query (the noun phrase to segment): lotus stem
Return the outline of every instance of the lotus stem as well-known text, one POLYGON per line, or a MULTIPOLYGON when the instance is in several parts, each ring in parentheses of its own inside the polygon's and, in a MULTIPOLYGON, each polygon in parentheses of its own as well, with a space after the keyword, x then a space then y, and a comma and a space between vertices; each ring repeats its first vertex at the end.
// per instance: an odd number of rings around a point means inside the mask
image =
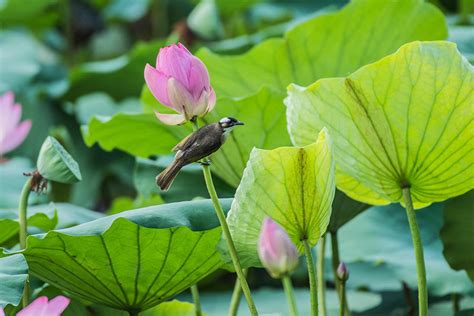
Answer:
POLYGON ((345 300, 344 304, 345 312, 345 316, 350 316, 351 314, 347 300, 346 293, 345 294, 346 289, 345 288, 343 289, 344 293, 342 293, 341 288, 341 282, 337 276, 337 269, 339 265, 340 261, 339 250, 338 242, 337 231, 333 232, 331 232, 331 238, 332 260, 332 267, 336 289, 340 302, 343 298, 345 300))
MULTIPOLYGON (((19 231, 20 249, 26 249, 27 229, 27 214, 28 200, 31 190, 32 178, 28 176, 28 179, 25 184, 21 192, 19 203, 19 221, 20 227, 19 231)), ((22 305, 24 309, 29 303, 29 281, 26 281, 25 283, 22 300, 22 305)))
MULTIPOLYGON (((238 278, 236 278, 229 309, 228 316, 236 316, 238 311, 241 299, 242 293, 242 289, 238 278)), ((246 278, 248 274, 248 269, 242 269, 244 274, 246 278)))
POLYGON ((192 285, 190 289, 191 289, 192 296, 195 308, 195 315, 198 316, 202 316, 202 311, 200 301, 199 291, 197 285, 197 284, 193 285, 192 285))
POLYGON ((325 253, 326 235, 323 235, 320 240, 317 252, 317 274, 318 292, 319 312, 320 316, 326 316, 327 314, 325 298, 325 290, 326 290, 325 286, 324 273, 325 253))
POLYGON ((345 314, 345 307, 346 295, 345 286, 346 282, 345 280, 341 280, 340 285, 341 298, 340 301, 340 316, 344 316, 345 314))
POLYGON ((415 254, 417 275, 418 281, 418 292, 419 316, 426 316, 428 308, 428 296, 426 282, 426 273, 424 260, 423 247, 415 212, 411 196, 410 189, 407 187, 401 189, 402 191, 407 215, 414 247, 415 254))
POLYGON ((290 315, 292 316, 296 316, 298 315, 296 302, 295 299, 294 292, 291 280, 288 274, 282 277, 282 282, 289 306, 290 315))
POLYGON ((303 242, 305 253, 309 280, 310 290, 311 313, 311 316, 318 316, 318 302, 317 287, 316 276, 313 258, 311 248, 308 243, 306 239, 304 239, 303 242))

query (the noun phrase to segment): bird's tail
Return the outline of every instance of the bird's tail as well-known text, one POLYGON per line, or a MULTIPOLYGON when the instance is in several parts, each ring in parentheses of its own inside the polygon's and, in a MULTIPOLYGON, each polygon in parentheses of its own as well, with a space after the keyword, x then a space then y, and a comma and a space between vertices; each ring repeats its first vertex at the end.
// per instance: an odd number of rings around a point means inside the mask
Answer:
POLYGON ((161 188, 162 191, 167 191, 171 185, 173 181, 181 169, 185 164, 183 162, 176 160, 174 160, 171 164, 156 177, 156 181, 157 185, 161 188))

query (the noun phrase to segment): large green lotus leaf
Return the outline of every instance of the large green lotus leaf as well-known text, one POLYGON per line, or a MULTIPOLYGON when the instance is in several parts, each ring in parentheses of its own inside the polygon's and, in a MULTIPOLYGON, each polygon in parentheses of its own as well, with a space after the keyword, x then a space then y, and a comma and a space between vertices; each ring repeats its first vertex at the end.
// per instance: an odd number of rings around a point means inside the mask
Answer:
MULTIPOLYGON (((408 258, 413 258, 414 254, 408 221, 402 207, 398 204, 392 204, 388 206, 378 206, 370 208, 352 220, 349 224, 342 227, 338 232, 338 236, 341 260, 345 261, 350 269, 359 275, 349 278, 347 285, 351 288, 367 287, 374 290, 397 290, 401 288, 400 282, 405 281, 411 288, 416 288, 417 282, 416 268, 408 258), (386 277, 374 277, 374 270, 386 277), (397 279, 399 286, 395 287, 397 279)), ((440 238, 440 230, 443 225, 443 204, 435 203, 424 209, 416 212, 426 261, 427 284, 430 295, 443 296, 452 293, 468 293, 472 291, 472 283, 464 271, 455 271, 451 269, 443 256, 443 245, 440 238)))
MULTIPOLYGON (((78 206, 66 203, 50 203, 41 205, 31 206, 28 207, 28 224, 30 233, 39 233, 38 228, 42 231, 46 232, 55 228, 64 228, 85 223, 103 217, 102 213, 95 212, 78 206)), ((18 242, 18 236, 19 226, 18 213, 17 209, 0 209, 0 246, 14 245, 18 242)))
POLYGON ((474 280, 474 251, 474 238, 473 234, 474 230, 474 190, 461 196, 448 201, 445 206, 444 211, 444 224, 441 230, 441 238, 444 248, 443 253, 447 261, 452 268, 456 270, 465 270, 473 282, 474 280))
POLYGON ((111 60, 85 63, 73 68, 70 74, 70 88, 65 95, 64 98, 68 100, 74 100, 83 95, 98 91, 103 92, 108 94, 117 100, 139 95, 143 84, 143 73, 146 63, 155 64, 156 56, 160 47, 165 43, 162 41, 155 41, 148 43, 139 43, 127 54, 111 60))
MULTIPOLYGON (((235 128, 222 148, 211 157, 213 164, 213 171, 232 186, 236 187, 239 183, 251 150, 255 146, 268 149, 291 144, 286 129, 285 107, 282 102, 282 95, 273 93, 268 89, 262 89, 259 93, 251 97, 235 100, 221 98, 213 112, 207 114, 205 123, 214 122, 225 116, 234 116, 245 123, 245 126, 235 128)), ((84 139, 89 147, 97 142, 105 150, 119 149, 140 157, 147 157, 158 154, 169 154, 172 147, 189 134, 192 130, 189 124, 185 126, 168 126, 160 123, 153 113, 133 114, 120 113, 110 117, 95 117, 90 121, 88 126, 83 128, 84 139)), ((147 89, 144 89, 141 99, 147 109, 158 109, 159 104, 147 89)))
POLYGON ((4 308, 6 305, 10 304, 16 306, 19 304, 23 293, 23 289, 28 276, 28 266, 24 257, 22 254, 17 254, 1 258, 0 259, 0 309, 4 308))
POLYGON ((337 189, 335 195, 332 205, 332 209, 330 221, 327 230, 332 233, 335 233, 338 229, 344 225, 352 219, 370 207, 368 204, 361 203, 352 199, 351 199, 342 192, 337 189))
POLYGON ((218 95, 234 96, 239 97, 253 94, 265 85, 284 92, 288 84, 292 82, 301 85, 307 85, 320 78, 339 76, 343 76, 361 67, 393 52, 403 44, 415 40, 428 40, 445 39, 447 35, 446 23, 442 13, 433 6, 420 0, 382 1, 378 0, 355 0, 338 12, 319 16, 296 26, 285 34, 284 38, 266 40, 241 56, 224 56, 216 55, 205 49, 198 52, 198 56, 204 61, 209 70, 213 86, 218 95))
MULTIPOLYGON (((66 229, 50 232, 45 235, 28 236, 27 248, 24 253, 29 265, 31 273, 44 281, 83 299, 128 311, 140 311, 148 309, 174 296, 217 269, 223 264, 216 247, 221 237, 221 230, 210 199, 160 205, 120 213, 66 229)), ((229 210, 231 200, 222 200, 224 209, 229 210)))
MULTIPOLYGON (((346 78, 322 79, 306 88, 293 85, 289 87, 289 95, 286 100, 289 131, 295 145, 308 144, 320 128, 327 127, 334 139, 334 151, 339 173, 356 179, 363 185, 390 202, 402 202, 402 187, 409 187, 416 209, 463 193, 474 187, 472 180, 474 176, 472 148, 473 127, 472 114, 474 74, 473 67, 459 54, 454 44, 447 42, 414 42, 403 46, 395 53, 375 63, 362 68, 346 78)), ((338 188, 357 200, 369 203, 372 201, 338 181, 338 188)))
POLYGON ((242 265, 247 266, 261 266, 257 253, 257 244, 264 216, 269 216, 281 225, 286 231, 301 253, 304 239, 313 247, 325 231, 329 222, 331 211, 331 205, 334 195, 335 188, 334 173, 334 162, 332 156, 331 141, 329 135, 323 129, 315 143, 301 148, 283 147, 272 150, 254 149, 251 154, 240 185, 237 190, 236 195, 227 219, 242 265))

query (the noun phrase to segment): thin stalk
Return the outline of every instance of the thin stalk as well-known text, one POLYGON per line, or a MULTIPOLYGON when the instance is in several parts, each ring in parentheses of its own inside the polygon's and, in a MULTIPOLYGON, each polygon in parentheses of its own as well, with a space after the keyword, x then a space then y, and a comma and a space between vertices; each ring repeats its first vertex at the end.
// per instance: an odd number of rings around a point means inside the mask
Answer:
POLYGON ((452 293, 451 297, 453 310, 453 314, 455 314, 459 312, 460 310, 460 295, 457 293, 452 293))
POLYGON ((199 291, 197 285, 197 284, 191 286, 191 291, 195 308, 195 315, 198 316, 202 316, 202 311, 200 302, 199 291))
POLYGON ((286 275, 282 277, 282 282, 289 306, 290 315, 292 316, 296 316, 298 315, 296 302, 295 299, 292 283, 290 278, 289 275, 286 275))
POLYGON ((311 316, 318 316, 318 300, 317 291, 316 276, 313 258, 311 248, 308 243, 306 239, 303 242, 306 257, 308 274, 309 279, 310 291, 311 312, 311 316))
POLYGON ((244 274, 242 270, 235 246, 228 226, 226 220, 225 214, 223 210, 217 195, 213 182, 209 164, 202 164, 202 167, 207 188, 212 201, 221 226, 223 231, 224 235, 232 260, 235 269, 244 294, 246 298, 249 308, 250 312, 252 316, 258 315, 254 302, 251 295, 249 287, 244 274))
POLYGON ((72 16, 71 11, 71 7, 70 0, 62 0, 62 7, 63 13, 62 15, 63 19, 62 24, 63 22, 64 33, 66 37, 67 43, 66 51, 67 59, 67 60, 69 64, 73 64, 74 42, 74 33, 73 35, 71 16, 72 16))
MULTIPOLYGON (((236 316, 238 311, 241 299, 242 293, 242 289, 238 278, 236 278, 229 309, 228 314, 228 316, 236 316)), ((244 274, 246 278, 248 274, 248 269, 242 269, 244 274)))
POLYGON ((346 296, 345 285, 346 281, 341 280, 340 285, 341 298, 340 303, 340 316, 344 316, 345 312, 345 306, 346 296))
POLYGON ((339 300, 342 300, 344 297, 345 316, 350 316, 351 315, 347 300, 345 290, 345 286, 343 290, 345 292, 343 293, 342 293, 340 284, 341 282, 338 278, 337 273, 337 269, 339 265, 340 261, 339 250, 338 244, 337 231, 333 232, 331 232, 331 238, 332 260, 332 267, 336 289, 336 291, 338 294, 339 300))
POLYGON ((417 274, 418 280, 418 292, 419 316, 426 316, 428 308, 428 296, 426 284, 426 275, 422 242, 416 218, 415 210, 414 210, 411 196, 409 188, 403 188, 402 191, 407 215, 414 247, 416 263, 417 274))
POLYGON ((317 272, 318 293, 319 311, 320 316, 326 316, 327 314, 325 300, 325 293, 326 287, 325 289, 324 271, 325 255, 326 235, 323 235, 320 240, 317 252, 317 268, 316 266, 317 272))
MULTIPOLYGON (((33 178, 29 177, 24 186, 21 193, 19 203, 19 218, 20 226, 19 235, 20 245, 20 249, 26 249, 27 229, 27 212, 28 200, 31 190, 31 184, 33 178)), ((29 304, 29 282, 26 280, 23 293, 22 302, 23 308, 29 304)))

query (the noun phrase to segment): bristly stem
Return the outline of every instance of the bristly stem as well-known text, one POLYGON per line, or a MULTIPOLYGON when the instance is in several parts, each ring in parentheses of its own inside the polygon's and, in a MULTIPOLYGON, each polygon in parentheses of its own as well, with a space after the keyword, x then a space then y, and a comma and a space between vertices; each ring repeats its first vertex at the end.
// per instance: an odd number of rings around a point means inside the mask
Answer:
POLYGON ((346 294, 345 291, 346 291, 345 286, 342 290, 344 291, 344 294, 341 290, 341 282, 338 278, 337 273, 337 269, 339 265, 340 261, 339 250, 338 244, 337 231, 333 232, 331 232, 331 239, 332 261, 332 267, 336 289, 340 302, 343 298, 345 300, 344 302, 345 314, 346 316, 350 316, 351 315, 347 300, 346 294))
POLYGON ((198 316, 202 316, 202 311, 200 302, 199 291, 197 285, 197 284, 191 286, 191 291, 195 309, 195 315, 198 316))
POLYGON ((318 304, 317 287, 316 276, 313 258, 311 248, 308 243, 306 239, 304 239, 303 242, 305 253, 309 280, 310 290, 311 313, 311 316, 318 316, 318 304))
POLYGON ((296 316, 298 315, 296 302, 295 299, 292 283, 290 278, 289 275, 284 275, 282 278, 282 282, 289 306, 290 315, 292 316, 296 316))
MULTIPOLYGON (((238 278, 236 278, 233 291, 230 305, 228 313, 228 316, 236 316, 238 311, 241 299, 242 293, 242 289, 238 278)), ((244 274, 246 278, 248 274, 248 269, 242 269, 244 274)))
POLYGON ((317 268, 316 266, 317 272, 318 294, 319 312, 320 316, 326 316, 327 312, 326 310, 325 297, 325 293, 326 287, 325 289, 324 271, 325 255, 326 235, 323 235, 320 239, 317 251, 317 268))
MULTIPOLYGON (((240 284, 248 305, 250 312, 252 316, 258 315, 258 313, 254 302, 244 273, 243 272, 229 228, 227 224, 226 217, 219 200, 212 178, 210 167, 210 161, 208 158, 204 158, 202 164, 201 164, 207 189, 212 201, 224 235, 233 264, 235 270, 237 274, 240 284)), ((190 121, 192 122, 194 131, 195 131, 199 128, 196 118, 190 121)))
POLYGON ((345 308, 346 294, 345 285, 346 281, 345 280, 341 280, 340 285, 341 298, 340 301, 340 316, 344 316, 345 314, 345 308))
POLYGON ((415 254, 416 264, 418 283, 418 292, 419 316, 426 316, 428 308, 428 296, 426 284, 426 275, 422 242, 416 218, 416 216, 409 188, 405 186, 402 190, 404 201, 412 238, 415 254))
MULTIPOLYGON (((19 235, 20 245, 20 249, 26 249, 27 229, 27 214, 28 200, 31 190, 32 177, 29 177, 24 186, 21 193, 19 203, 19 221, 20 226, 19 235)), ((23 307, 26 307, 29 303, 29 281, 26 280, 23 293, 22 302, 23 307)))

